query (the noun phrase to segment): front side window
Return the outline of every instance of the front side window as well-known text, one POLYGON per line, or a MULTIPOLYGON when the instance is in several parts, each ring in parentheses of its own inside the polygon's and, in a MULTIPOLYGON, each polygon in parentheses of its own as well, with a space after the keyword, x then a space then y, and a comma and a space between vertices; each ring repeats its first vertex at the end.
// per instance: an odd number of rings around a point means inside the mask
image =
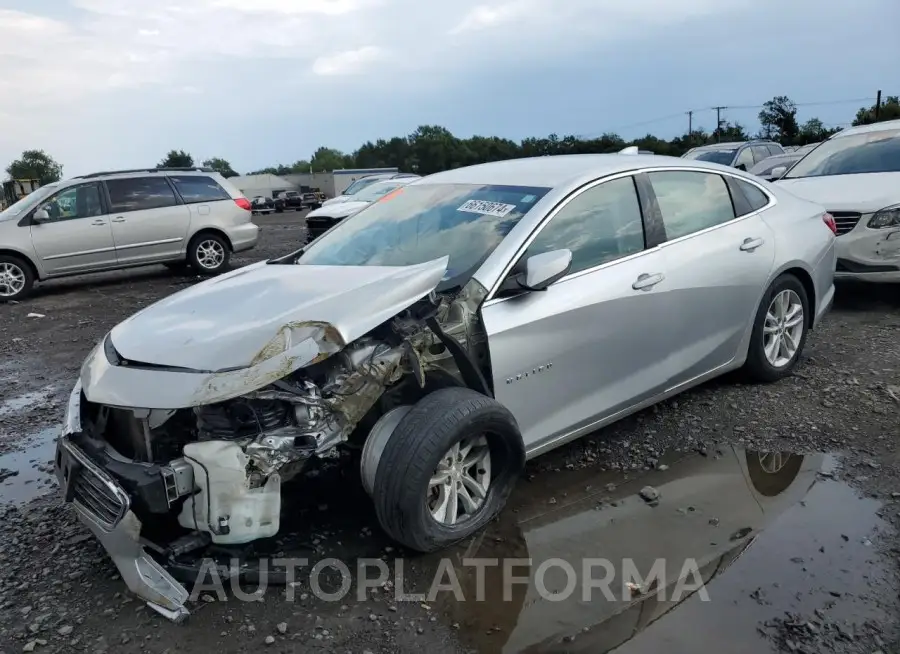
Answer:
POLYGON ((723 178, 717 174, 688 171, 666 171, 648 173, 660 209, 668 240, 679 238, 733 220, 735 215, 729 191, 723 178))
POLYGON ((445 289, 463 285, 521 219, 550 189, 542 187, 468 184, 416 184, 398 188, 338 225, 308 246, 297 261, 298 265, 371 266, 405 266, 418 264, 449 256, 448 272, 439 288, 445 289))
POLYGON ((755 163, 751 149, 748 147, 741 150, 735 162, 735 167, 739 167, 743 165, 745 170, 749 170, 755 163))
POLYGON ((784 179, 794 178, 869 173, 900 172, 900 128, 845 136, 838 136, 822 143, 811 151, 788 172, 784 179))
POLYGON ((229 195, 212 177, 196 175, 173 175, 168 177, 174 184, 185 203, 189 204, 227 200, 231 199, 229 195))
POLYGON ((561 249, 569 249, 573 256, 570 272, 576 272, 597 266, 642 251, 645 245, 642 216, 633 177, 627 177, 606 182, 585 191, 574 198, 561 209, 540 232, 528 248, 525 257, 561 249))
POLYGON ((42 209, 46 210, 51 221, 60 221, 100 216, 103 212, 98 183, 90 183, 70 187, 58 193, 47 202, 41 205, 42 209))
POLYGON ((164 177, 157 177, 143 177, 108 180, 106 182, 111 204, 111 213, 117 213, 162 208, 174 206, 178 203, 174 192, 164 177))

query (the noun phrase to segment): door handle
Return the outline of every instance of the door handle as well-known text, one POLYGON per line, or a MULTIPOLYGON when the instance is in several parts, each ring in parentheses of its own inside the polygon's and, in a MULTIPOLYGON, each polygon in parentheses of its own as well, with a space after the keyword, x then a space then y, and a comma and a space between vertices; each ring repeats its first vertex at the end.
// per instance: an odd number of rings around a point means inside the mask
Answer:
POLYGON ((740 247, 741 251, 752 252, 764 244, 764 239, 760 238, 745 238, 740 247))
POLYGON ((649 274, 645 273, 638 276, 636 281, 632 285, 633 290, 641 290, 648 291, 665 279, 662 273, 649 274))
POLYGON ((122 216, 118 216, 114 218, 113 217, 112 222, 120 223, 125 222, 125 218, 122 216))
POLYGON ((94 220, 91 225, 98 226, 103 226, 107 224, 105 220, 100 219, 98 220, 94 220))

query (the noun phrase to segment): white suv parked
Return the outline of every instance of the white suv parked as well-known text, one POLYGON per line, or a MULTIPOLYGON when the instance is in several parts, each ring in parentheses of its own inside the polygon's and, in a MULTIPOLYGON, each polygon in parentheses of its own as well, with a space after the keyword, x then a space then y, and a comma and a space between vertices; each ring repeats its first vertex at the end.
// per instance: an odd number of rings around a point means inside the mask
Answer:
POLYGON ((232 253, 253 248, 257 242, 259 228, 251 222, 252 210, 250 202, 220 174, 204 168, 165 168, 94 173, 43 186, 0 213, 0 302, 21 299, 29 293, 35 281, 65 276, 160 263, 174 267, 188 262, 199 274, 216 274, 227 269, 232 253))

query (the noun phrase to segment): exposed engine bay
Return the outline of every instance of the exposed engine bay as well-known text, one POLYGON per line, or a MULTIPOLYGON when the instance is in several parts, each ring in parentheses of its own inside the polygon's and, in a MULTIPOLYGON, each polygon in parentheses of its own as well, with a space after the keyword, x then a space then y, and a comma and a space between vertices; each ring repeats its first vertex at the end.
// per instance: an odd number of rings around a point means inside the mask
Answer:
MULTIPOLYGON (((397 404, 413 402, 435 384, 468 386, 489 394, 487 368, 487 342, 477 314, 485 290, 473 280, 462 290, 430 294, 346 346, 261 387, 220 402, 180 409, 144 409, 93 403, 82 397, 79 409, 81 428, 76 444, 115 479, 131 496, 131 508, 146 528, 171 526, 174 517, 183 532, 168 552, 199 547, 209 542, 222 545, 246 543, 275 535, 279 531, 282 485, 302 472, 312 458, 336 457, 342 450, 361 448, 377 419, 397 404)), ((101 516, 110 513, 102 499, 83 493, 80 501, 101 516)), ((141 366, 138 362, 119 361, 120 365, 141 366)))

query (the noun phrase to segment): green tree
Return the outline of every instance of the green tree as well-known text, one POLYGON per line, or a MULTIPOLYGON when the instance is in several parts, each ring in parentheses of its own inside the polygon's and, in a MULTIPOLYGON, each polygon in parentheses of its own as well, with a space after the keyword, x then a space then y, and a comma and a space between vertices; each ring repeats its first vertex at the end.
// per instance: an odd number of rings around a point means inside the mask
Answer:
MULTIPOLYGON (((319 147, 315 152, 309 162, 313 172, 325 172, 354 167, 353 157, 333 148, 319 147)), ((310 172, 308 169, 300 172, 310 172)))
POLYGON ((803 145, 821 142, 840 130, 840 128, 827 128, 819 118, 811 118, 804 123, 800 128, 796 144, 803 145))
POLYGON ((769 138, 779 139, 783 144, 791 144, 796 138, 800 131, 796 116, 798 107, 786 96, 777 96, 765 103, 758 115, 758 119, 763 129, 763 133, 769 138))
POLYGON ((183 150, 171 150, 163 160, 158 165, 159 168, 182 168, 193 167, 195 164, 192 156, 183 150))
POLYGON ((738 123, 731 123, 727 121, 722 121, 721 125, 711 134, 711 141, 728 142, 736 142, 749 140, 750 138, 742 125, 738 123))
MULTIPOLYGON (((900 96, 888 96, 883 102, 878 113, 878 122, 900 119, 900 96)), ((875 123, 875 104, 867 108, 860 108, 852 124, 855 126, 875 123)))
POLYGON ((62 178, 63 166, 42 150, 27 150, 22 153, 21 157, 10 163, 6 170, 11 179, 38 179, 42 185, 58 181, 62 178))
POLYGON ((214 170, 227 178, 231 177, 235 177, 239 175, 232 167, 228 161, 222 158, 214 157, 203 161, 203 166, 214 170))

